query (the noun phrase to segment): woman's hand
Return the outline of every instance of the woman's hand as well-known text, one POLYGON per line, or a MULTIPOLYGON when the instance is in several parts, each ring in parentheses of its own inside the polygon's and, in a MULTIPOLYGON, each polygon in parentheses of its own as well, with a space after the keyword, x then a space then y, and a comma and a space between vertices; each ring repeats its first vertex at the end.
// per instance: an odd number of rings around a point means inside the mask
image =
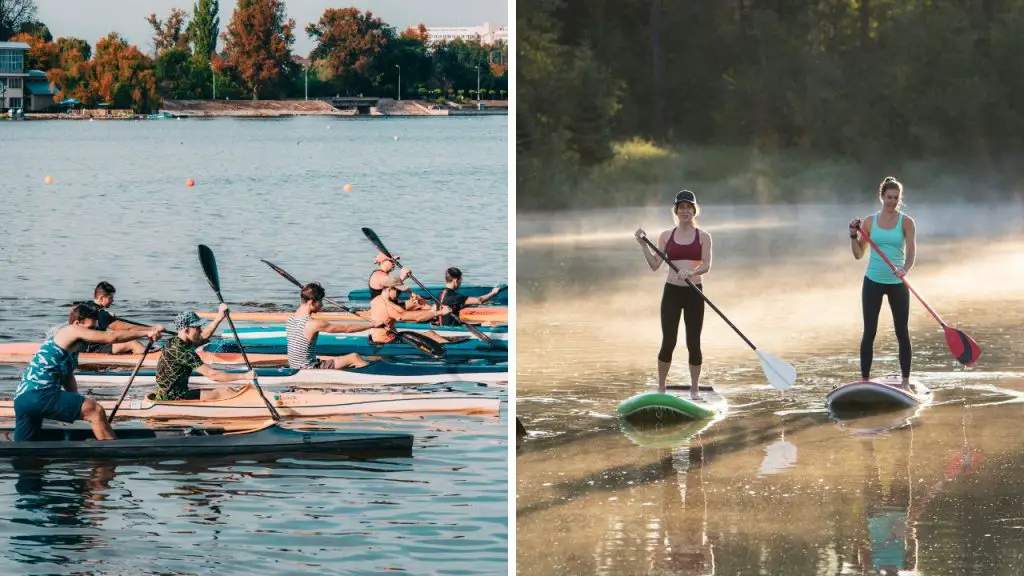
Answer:
POLYGON ((862 222, 860 218, 855 218, 850 222, 849 226, 849 230, 851 239, 855 239, 860 228, 862 222))
POLYGON ((641 227, 636 230, 635 234, 635 238, 642 246, 643 244, 643 239, 646 238, 646 232, 641 227))

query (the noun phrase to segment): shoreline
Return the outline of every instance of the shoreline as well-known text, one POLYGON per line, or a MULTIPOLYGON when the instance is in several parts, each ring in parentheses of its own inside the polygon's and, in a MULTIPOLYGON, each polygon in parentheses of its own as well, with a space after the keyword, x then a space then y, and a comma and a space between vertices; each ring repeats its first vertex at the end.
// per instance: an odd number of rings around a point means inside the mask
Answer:
POLYGON ((156 114, 137 114, 127 110, 88 109, 76 110, 71 113, 25 113, 23 120, 155 120, 189 118, 280 118, 304 116, 330 116, 359 118, 508 116, 508 101, 484 101, 484 109, 478 110, 475 106, 450 103, 443 108, 414 100, 396 101, 392 99, 380 99, 373 102, 377 105, 343 109, 338 108, 324 100, 166 100, 156 114))

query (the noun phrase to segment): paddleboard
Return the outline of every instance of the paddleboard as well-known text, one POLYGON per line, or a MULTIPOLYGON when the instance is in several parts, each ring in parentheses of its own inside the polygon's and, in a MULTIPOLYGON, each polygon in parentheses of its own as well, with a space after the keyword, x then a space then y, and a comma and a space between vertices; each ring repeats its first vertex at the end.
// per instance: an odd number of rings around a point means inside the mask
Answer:
POLYGON ((677 448, 685 445, 698 435, 704 432, 719 420, 715 418, 694 420, 686 420, 679 422, 672 422, 630 421, 621 417, 620 422, 620 428, 624 435, 636 445, 647 448, 677 448))
POLYGON ((898 374, 887 376, 866 381, 856 381, 838 385, 829 392, 826 398, 826 404, 830 411, 862 411, 880 409, 896 409, 926 405, 932 401, 932 392, 920 382, 911 377, 911 390, 900 388, 901 378, 898 374))
POLYGON ((687 420, 704 420, 724 414, 729 409, 726 399, 710 387, 700 387, 699 391, 702 398, 696 401, 689 399, 689 386, 668 386, 667 393, 651 392, 644 392, 633 396, 621 402, 617 409, 619 416, 633 423, 668 422, 677 422, 687 420))

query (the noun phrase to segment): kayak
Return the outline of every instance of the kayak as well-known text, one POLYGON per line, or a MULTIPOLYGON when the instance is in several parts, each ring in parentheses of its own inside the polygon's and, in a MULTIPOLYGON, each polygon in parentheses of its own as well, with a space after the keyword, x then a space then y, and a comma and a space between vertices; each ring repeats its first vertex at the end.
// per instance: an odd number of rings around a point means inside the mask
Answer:
MULTIPOLYGON (((424 357, 423 353, 411 345, 401 341, 396 341, 384 344, 371 343, 367 335, 350 335, 349 337, 322 341, 317 341, 316 350, 318 357, 340 356, 352 353, 356 353, 365 357, 374 356, 383 356, 388 357, 403 356, 424 357)), ((489 345, 475 338, 444 344, 445 360, 486 359, 498 361, 507 361, 508 357, 507 341, 495 340, 489 345)), ((251 357, 255 355, 269 355, 286 356, 287 348, 286 338, 282 336, 263 340, 256 344, 244 344, 247 353, 251 357)), ((211 340, 204 348, 207 353, 224 354, 240 353, 240 349, 234 339, 219 338, 211 340)))
MULTIPOLYGON (((460 312, 460 319, 466 322, 496 324, 508 322, 508 306, 483 306, 466 308, 460 312)), ((292 315, 294 311, 260 312, 238 312, 232 311, 230 315, 232 320, 240 322, 264 322, 285 323, 288 317, 292 315)), ((366 320, 358 316, 345 312, 321 312, 313 315, 316 318, 331 321, 349 321, 366 320)), ((217 312, 197 312, 201 318, 212 320, 217 316, 217 312)))
POLYGON ((283 428, 271 422, 255 428, 238 431, 230 431, 222 427, 196 427, 188 426, 158 429, 135 426, 113 428, 118 439, 106 441, 96 441, 90 428, 84 421, 71 425, 47 424, 43 426, 42 440, 29 442, 13 442, 14 427, 0 427, 0 457, 60 458, 109 458, 184 457, 239 455, 274 453, 292 454, 300 452, 343 454, 354 456, 410 455, 414 438, 410 434, 386 432, 352 431, 338 432, 322 428, 308 429, 283 428))
MULTIPOLYGON (((404 392, 372 393, 352 393, 333 391, 305 391, 290 393, 266 391, 266 397, 282 417, 306 417, 393 413, 431 413, 498 414, 501 399, 479 395, 448 393, 424 393, 413 391, 404 392)), ((256 388, 246 383, 234 396, 214 401, 192 400, 158 401, 152 399, 152 392, 143 398, 125 399, 118 410, 116 418, 151 418, 155 419, 184 417, 207 418, 248 418, 268 416, 269 411, 256 388)), ((0 404, 0 417, 15 417, 14 400, 2 400, 0 404)), ((99 402, 109 413, 117 402, 104 400, 99 402)))
MULTIPOLYGON (((237 326, 236 329, 240 340, 245 344, 263 344, 276 341, 286 341, 286 327, 283 323, 254 326, 237 326)), ((396 330, 421 333, 432 332, 447 338, 475 337, 466 327, 435 326, 425 323, 396 323, 396 330)), ((316 344, 335 343, 341 343, 354 338, 366 339, 368 331, 356 333, 319 333, 316 344)), ((493 340, 508 340, 508 325, 475 327, 481 332, 493 340)), ((225 328, 222 332, 222 339, 233 339, 233 331, 229 328, 225 328)))
MULTIPOLYGON (((38 351, 40 344, 32 342, 15 342, 0 344, 0 364, 28 364, 38 351)), ((128 354, 79 353, 79 366, 135 366, 142 355, 128 354)), ((244 359, 240 353, 212 353, 201 350, 197 353, 206 364, 244 364, 244 359)), ((288 362, 286 354, 262 355, 257 355, 249 353, 249 359, 253 366, 286 366, 288 362)), ((158 349, 150 352, 146 357, 143 366, 150 367, 156 367, 162 352, 158 349)))
MULTIPOLYGON (((393 363, 382 360, 376 360, 361 368, 351 368, 340 370, 303 370, 287 368, 259 368, 256 372, 260 384, 267 386, 291 386, 305 384, 334 385, 409 384, 430 384, 448 382, 470 382, 483 383, 508 382, 508 365, 475 363, 471 364, 446 364, 442 363, 404 364, 393 363)), ((80 371, 75 374, 78 384, 101 385, 126 385, 132 371, 80 371)), ((155 370, 140 370, 135 379, 136 384, 155 384, 155 370)), ((221 385, 194 371, 189 381, 190 385, 221 385)), ((247 369, 232 369, 227 372, 245 373, 247 369)))
MULTIPOLYGON (((467 297, 481 297, 489 293, 493 290, 493 286, 475 285, 463 285, 456 291, 467 297)), ((367 302, 371 301, 369 288, 351 290, 347 297, 349 301, 356 301, 367 302)), ((503 305, 504 306, 508 304, 508 290, 502 290, 491 300, 487 304, 503 305)), ((426 287, 435 297, 439 297, 441 293, 446 287, 443 285, 426 285, 426 287)), ((424 290, 418 286, 414 286, 409 289, 423 298, 429 298, 424 290)), ((399 292, 399 299, 402 301, 408 299, 410 292, 399 292)))
POLYGON ((826 404, 830 411, 862 411, 874 409, 897 409, 930 404, 933 392, 918 381, 911 378, 912 390, 900 389, 901 377, 897 375, 890 375, 884 377, 866 381, 856 381, 837 385, 827 395, 826 404))
POLYGON ((669 386, 666 393, 646 392, 635 395, 621 402, 617 408, 619 416, 631 422, 673 422, 685 420, 702 420, 722 415, 729 409, 726 399, 709 387, 698 387, 703 399, 695 401, 689 398, 689 386, 669 386))

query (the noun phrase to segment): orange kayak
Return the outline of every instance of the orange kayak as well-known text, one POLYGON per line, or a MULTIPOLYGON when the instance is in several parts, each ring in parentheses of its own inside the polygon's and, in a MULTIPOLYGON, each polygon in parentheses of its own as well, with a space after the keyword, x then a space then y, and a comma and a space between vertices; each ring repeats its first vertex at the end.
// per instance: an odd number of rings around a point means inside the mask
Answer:
MULTIPOLYGON (((480 323, 508 323, 508 307, 487 306, 462 309, 460 319, 467 322, 480 323)), ((236 321, 279 323, 284 323, 293 312, 231 312, 231 318, 236 321)), ((322 312, 315 314, 315 318, 331 321, 348 321, 361 320, 358 316, 344 312, 322 312)), ((210 320, 216 317, 217 312, 198 312, 199 317, 210 320)))
MULTIPOLYGON (((39 349, 41 343, 25 342, 17 342, 0 344, 0 364, 28 364, 39 349)), ((124 354, 79 353, 79 365, 128 366, 135 366, 142 355, 124 354)), ((241 354, 235 353, 212 353, 200 351, 199 356, 206 364, 244 364, 244 360, 241 354)), ((282 366, 287 365, 287 354, 248 354, 249 360, 255 366, 282 366)), ((160 359, 160 350, 148 353, 143 366, 155 367, 160 359)))

